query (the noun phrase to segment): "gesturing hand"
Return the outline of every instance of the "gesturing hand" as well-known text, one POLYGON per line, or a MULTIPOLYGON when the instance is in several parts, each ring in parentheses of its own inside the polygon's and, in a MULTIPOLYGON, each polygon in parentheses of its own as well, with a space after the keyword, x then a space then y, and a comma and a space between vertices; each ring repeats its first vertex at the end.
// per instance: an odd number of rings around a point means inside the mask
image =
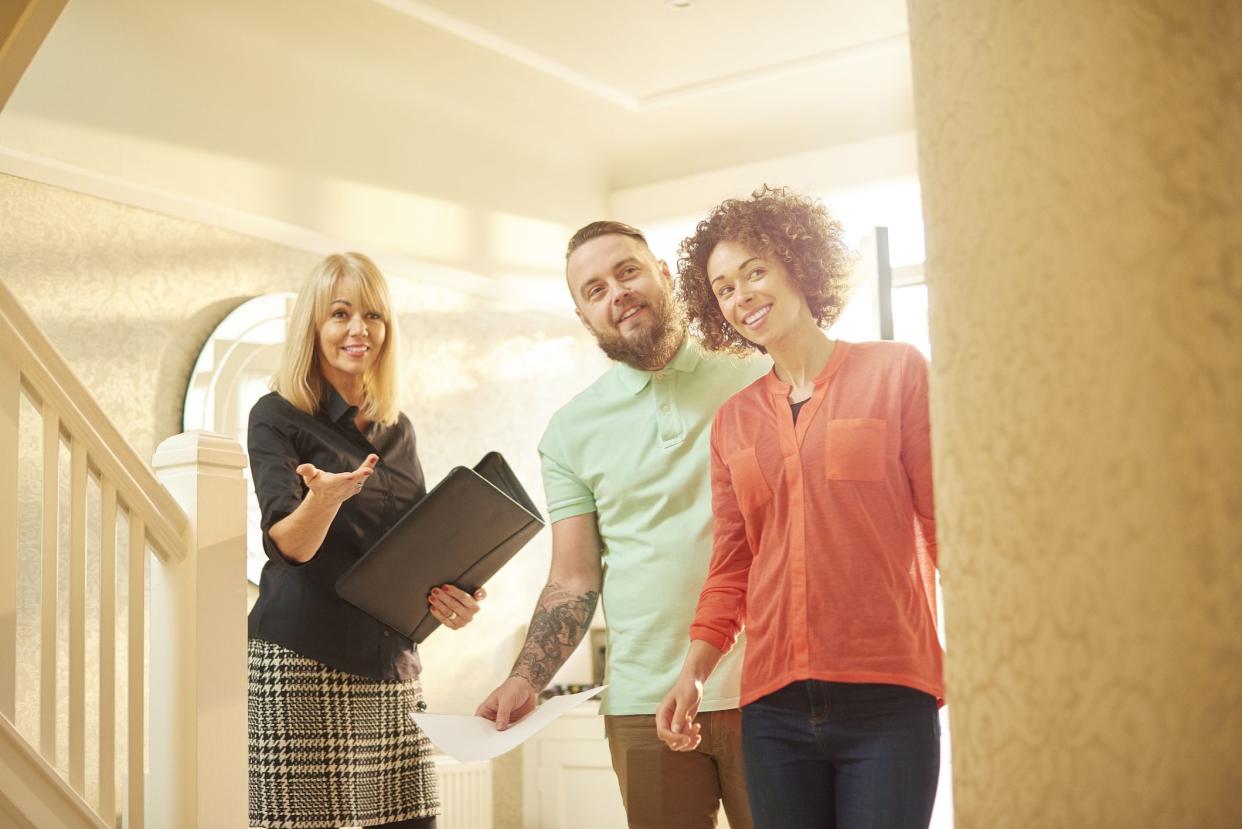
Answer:
POLYGON ((378 461, 378 455, 370 454, 357 469, 350 472, 334 473, 324 471, 307 462, 298 466, 295 471, 300 476, 311 493, 326 504, 340 504, 357 494, 362 488, 367 480, 371 476, 378 461))

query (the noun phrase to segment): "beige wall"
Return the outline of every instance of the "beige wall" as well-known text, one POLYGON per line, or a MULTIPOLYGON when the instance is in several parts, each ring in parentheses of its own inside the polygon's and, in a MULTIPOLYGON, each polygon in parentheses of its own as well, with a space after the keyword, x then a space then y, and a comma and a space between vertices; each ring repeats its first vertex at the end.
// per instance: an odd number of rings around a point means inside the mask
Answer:
MULTIPOLYGON (((148 457, 161 439, 180 431, 182 396, 198 350, 215 325, 245 298, 272 291, 295 290, 318 256, 267 242, 17 178, 0 175, 0 278, 31 314, 138 452, 148 457)), ((488 449, 502 450, 539 504, 543 501, 535 445, 551 412, 596 375, 604 363, 564 300, 559 310, 544 310, 563 289, 560 274, 553 271, 539 295, 524 303, 521 291, 498 291, 493 300, 421 282, 416 276, 389 275, 402 329, 404 409, 414 421, 426 474, 434 483, 454 465, 471 465, 488 449)), ((496 579, 477 623, 460 632, 433 636, 423 647, 424 681, 430 703, 439 710, 466 713, 504 676, 514 655, 515 642, 546 576, 551 534, 545 530, 496 579)), ((21 583, 22 641, 18 723, 30 734, 36 721, 37 638, 34 626, 38 581, 21 583)), ((23 545, 37 545, 37 478, 23 475, 23 545)), ((589 666, 579 666, 575 681, 589 680, 589 666)), ((513 798, 516 783, 502 793, 513 798)))
POLYGON ((886 182, 914 180, 918 174, 916 138, 914 132, 904 132, 865 141, 828 147, 811 152, 776 157, 641 186, 616 190, 609 194, 609 207, 618 218, 643 227, 693 217, 696 222, 724 198, 745 197, 763 183, 789 186, 806 193, 836 193, 879 186, 886 182))
POLYGON ((910 11, 934 346, 933 409, 958 827, 1236 826, 1242 824, 1242 603, 1242 160, 1242 8, 1231 2, 1156 0, 1128 3, 1049 2, 1001 5, 980 0, 911 0, 910 11))

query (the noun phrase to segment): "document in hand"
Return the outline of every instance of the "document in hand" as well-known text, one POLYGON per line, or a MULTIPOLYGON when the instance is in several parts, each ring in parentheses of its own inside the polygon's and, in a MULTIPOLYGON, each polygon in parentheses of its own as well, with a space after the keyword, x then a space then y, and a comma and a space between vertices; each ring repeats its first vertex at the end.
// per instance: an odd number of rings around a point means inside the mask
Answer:
POLYGON ((491 451, 472 469, 457 467, 411 509, 335 583, 339 596, 408 638, 420 643, 441 623, 430 613, 427 598, 432 588, 448 583, 473 594, 542 528, 545 523, 501 454, 491 451))
POLYGON ((601 686, 572 695, 556 696, 541 704, 530 714, 504 731, 497 731, 493 721, 476 716, 444 715, 412 712, 410 715, 433 743, 443 752, 464 763, 490 759, 510 751, 580 704, 603 691, 606 686, 601 686))

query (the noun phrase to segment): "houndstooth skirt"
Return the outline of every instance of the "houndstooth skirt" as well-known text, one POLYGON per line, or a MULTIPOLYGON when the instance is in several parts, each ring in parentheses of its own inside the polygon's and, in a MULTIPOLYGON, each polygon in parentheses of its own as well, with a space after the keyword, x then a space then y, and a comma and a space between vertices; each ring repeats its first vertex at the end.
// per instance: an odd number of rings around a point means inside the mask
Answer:
POLYGON ((409 716, 423 698, 418 681, 382 681, 340 672, 270 642, 250 639, 248 651, 249 677, 248 722, 249 750, 249 810, 251 826, 275 829, 314 829, 347 826, 372 826, 438 814, 440 805, 430 742, 409 716))

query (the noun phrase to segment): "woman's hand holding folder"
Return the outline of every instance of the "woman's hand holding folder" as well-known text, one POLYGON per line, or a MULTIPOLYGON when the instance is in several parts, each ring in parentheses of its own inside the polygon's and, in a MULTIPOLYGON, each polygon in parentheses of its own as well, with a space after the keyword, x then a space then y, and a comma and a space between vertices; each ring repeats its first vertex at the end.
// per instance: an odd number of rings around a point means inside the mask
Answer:
POLYGON ((472 595, 451 584, 445 584, 431 590, 428 601, 431 613, 441 624, 453 629, 460 629, 471 621, 480 608, 479 602, 486 598, 486 591, 481 587, 472 595))

